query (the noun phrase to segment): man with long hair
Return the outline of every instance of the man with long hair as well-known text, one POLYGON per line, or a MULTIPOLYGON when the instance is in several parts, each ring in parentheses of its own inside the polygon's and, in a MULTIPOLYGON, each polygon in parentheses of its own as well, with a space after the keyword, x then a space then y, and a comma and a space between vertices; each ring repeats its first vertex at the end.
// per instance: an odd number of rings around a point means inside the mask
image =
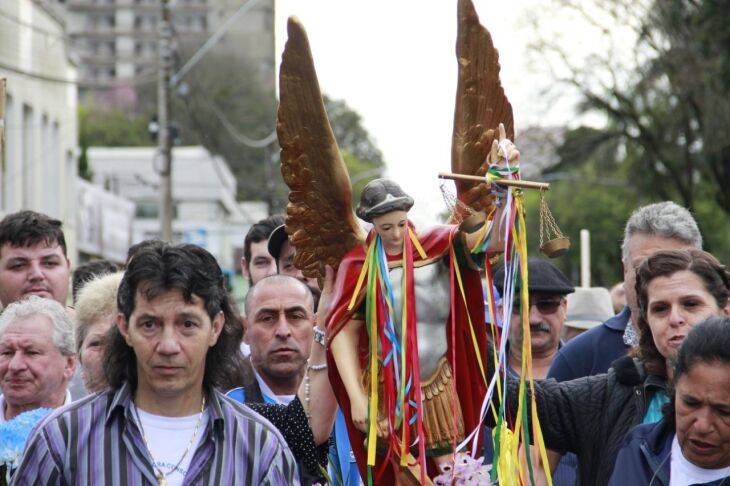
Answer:
POLYGON ((82 482, 132 484, 298 484, 296 465, 285 441, 274 427, 255 413, 220 393, 236 369, 242 328, 223 284, 224 277, 213 256, 204 249, 191 245, 160 245, 141 249, 130 261, 118 291, 118 316, 105 352, 105 373, 111 390, 74 403, 48 418, 30 438, 24 457, 14 479, 17 483, 74 484, 82 482))

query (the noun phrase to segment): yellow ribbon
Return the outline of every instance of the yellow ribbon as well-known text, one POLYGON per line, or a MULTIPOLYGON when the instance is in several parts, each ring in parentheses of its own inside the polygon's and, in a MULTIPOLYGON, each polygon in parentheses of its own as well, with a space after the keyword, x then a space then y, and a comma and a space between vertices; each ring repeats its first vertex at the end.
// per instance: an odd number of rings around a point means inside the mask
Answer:
MULTIPOLYGON (((368 446, 368 455, 367 464, 374 467, 376 460, 376 453, 378 414, 378 348, 377 308, 374 302, 368 302, 367 305, 370 306, 370 318, 369 323, 370 333, 370 392, 369 415, 368 446)), ((368 294, 370 298, 375 299, 375 283, 377 279, 378 271, 377 265, 373 265, 373 271, 368 274, 368 294)), ((368 254, 373 255, 369 249, 368 254)), ((374 243, 371 243, 371 247, 374 247, 374 243)))
MULTIPOLYGON (((409 227, 408 230, 409 236, 414 246, 417 250, 422 260, 424 260, 428 258, 414 231, 409 227)), ((402 263, 405 265, 405 258, 402 263)))
POLYGON ((351 300, 348 306, 348 311, 352 310, 357 300, 361 288, 365 278, 368 273, 371 258, 374 252, 376 240, 378 238, 373 238, 368 248, 364 262, 363 267, 358 278, 355 289, 352 296, 351 300))

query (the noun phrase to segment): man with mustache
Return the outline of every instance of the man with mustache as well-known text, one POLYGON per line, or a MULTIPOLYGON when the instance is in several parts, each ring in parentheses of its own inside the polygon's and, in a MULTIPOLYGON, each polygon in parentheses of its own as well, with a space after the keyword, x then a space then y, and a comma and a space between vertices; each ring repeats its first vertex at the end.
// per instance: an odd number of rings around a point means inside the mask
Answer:
MULTIPOLYGON (((560 339, 567 312, 567 294, 574 293, 574 287, 564 274, 551 263, 537 258, 529 258, 528 263, 529 320, 532 358, 534 379, 542 379, 546 377, 551 364, 561 345, 560 339)), ((508 340, 508 360, 510 368, 517 376, 520 372, 522 357, 522 331, 520 297, 519 290, 521 280, 517 279, 510 319, 510 327, 508 340)), ((504 299, 504 272, 502 268, 494 276, 495 285, 504 299)), ((498 312, 504 312, 501 304, 498 312)))
MULTIPOLYGON (((528 278, 529 308, 527 312, 529 320, 533 379, 545 379, 551 365, 562 344, 561 337, 567 314, 567 296, 576 290, 566 276, 556 267, 547 261, 532 257, 528 259, 528 278)), ((519 274, 515 278, 516 285, 514 290, 507 347, 509 371, 513 376, 519 376, 521 371, 523 343, 522 320, 522 313, 520 297, 520 281, 519 274)), ((575 484, 575 457, 567 454, 553 474, 554 484, 559 485, 575 484)), ((504 278, 504 270, 500 269, 494 276, 494 283, 502 298, 503 304, 505 299, 504 278)), ((488 440, 485 444, 485 457, 493 456, 488 440)), ((498 312, 504 316, 504 305, 499 303, 498 312)))

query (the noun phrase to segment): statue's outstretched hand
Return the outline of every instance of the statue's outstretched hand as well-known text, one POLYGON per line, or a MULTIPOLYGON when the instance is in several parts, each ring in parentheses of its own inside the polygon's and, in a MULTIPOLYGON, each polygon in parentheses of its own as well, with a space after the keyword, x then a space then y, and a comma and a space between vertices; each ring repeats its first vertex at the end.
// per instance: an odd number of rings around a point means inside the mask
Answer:
POLYGON ((504 126, 501 122, 498 129, 499 135, 499 140, 494 139, 488 158, 489 165, 495 164, 499 167, 505 167, 509 166, 513 167, 519 165, 520 154, 513 142, 507 139, 504 126))

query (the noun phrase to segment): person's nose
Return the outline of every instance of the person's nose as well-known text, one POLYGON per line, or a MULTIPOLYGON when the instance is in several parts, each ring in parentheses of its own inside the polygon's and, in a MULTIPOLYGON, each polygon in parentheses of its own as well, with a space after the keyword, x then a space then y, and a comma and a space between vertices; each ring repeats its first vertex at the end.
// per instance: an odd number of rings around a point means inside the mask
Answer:
POLYGON ((696 412, 695 420, 692 424, 692 428, 695 433, 702 436, 705 436, 711 433, 713 429, 713 423, 710 411, 706 408, 702 408, 696 412))
POLYGON ((275 334, 277 338, 285 340, 291 336, 291 328, 285 314, 283 312, 279 317, 275 331, 275 334))
POLYGON ((32 282, 42 281, 46 277, 41 266, 40 262, 33 261, 29 264, 28 271, 28 280, 32 282))
POLYGON ((19 350, 15 351, 13 356, 10 360, 8 365, 8 369, 13 372, 17 372, 22 371, 27 368, 26 360, 24 354, 19 350))
POLYGON ((670 325, 674 327, 679 327, 683 326, 686 322, 683 310, 677 305, 673 305, 670 311, 669 320, 670 325))
POLYGON ((530 303, 529 312, 529 320, 530 324, 537 324, 543 321, 543 317, 541 313, 539 311, 537 306, 532 303, 530 303))
POLYGON ((399 241, 403 239, 404 235, 404 228, 399 227, 395 227, 393 231, 394 238, 399 241))
POLYGON ((179 352, 180 348, 177 334, 173 325, 163 325, 160 336, 160 339, 157 346, 157 351, 162 354, 169 355, 175 354, 179 352))

